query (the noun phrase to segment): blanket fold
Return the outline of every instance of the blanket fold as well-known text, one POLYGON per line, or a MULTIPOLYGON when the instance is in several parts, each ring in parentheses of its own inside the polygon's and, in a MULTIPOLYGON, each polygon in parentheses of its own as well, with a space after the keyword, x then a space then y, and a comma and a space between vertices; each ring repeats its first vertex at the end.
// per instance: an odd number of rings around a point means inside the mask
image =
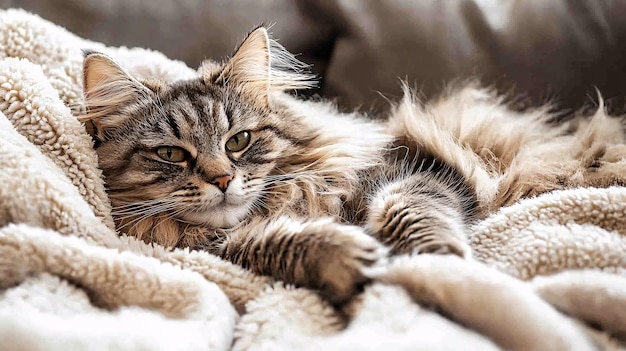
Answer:
MULTIPOLYGON (((131 73, 140 77, 156 76, 168 81, 193 77, 196 71, 157 52, 139 48, 112 48, 80 38, 36 16, 20 10, 0 10, 0 350, 292 350, 296 349, 371 350, 617 350, 626 348, 626 187, 580 188, 547 193, 506 207, 470 229, 474 260, 426 255, 396 258, 375 274, 374 282, 339 312, 314 292, 255 275, 205 252, 162 248, 117 233, 113 227, 111 210, 90 138, 75 116, 84 109, 81 94, 82 48, 96 49, 112 56, 131 73)), ((626 155, 614 155, 615 164, 624 167, 626 155)))

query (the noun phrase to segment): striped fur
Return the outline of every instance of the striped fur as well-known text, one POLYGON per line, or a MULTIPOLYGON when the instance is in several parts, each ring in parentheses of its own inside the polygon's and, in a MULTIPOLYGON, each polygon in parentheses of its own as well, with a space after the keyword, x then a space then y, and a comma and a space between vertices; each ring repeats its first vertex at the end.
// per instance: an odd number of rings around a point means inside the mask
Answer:
POLYGON ((471 257, 465 232, 470 224, 502 206, 541 192, 573 186, 625 184, 623 125, 601 113, 592 120, 581 120, 556 128, 544 122, 550 116, 542 109, 521 115, 511 112, 488 92, 471 86, 450 93, 429 106, 418 103, 408 89, 403 100, 393 107, 388 120, 376 121, 356 113, 340 113, 332 104, 322 101, 302 101, 283 92, 308 87, 314 83, 294 57, 270 39, 263 27, 252 32, 227 63, 203 63, 198 79, 177 82, 137 81, 105 55, 87 52, 83 71, 87 112, 82 118, 93 135, 119 231, 160 245, 205 249, 257 273, 319 290, 334 303, 346 302, 367 280, 365 270, 390 254, 439 253, 471 257), (184 150, 184 161, 166 162, 156 151, 161 147, 176 147, 184 150), (229 139, 247 131, 251 142, 241 150, 228 152, 229 139), (218 189, 216 179, 228 179, 227 188, 218 189))

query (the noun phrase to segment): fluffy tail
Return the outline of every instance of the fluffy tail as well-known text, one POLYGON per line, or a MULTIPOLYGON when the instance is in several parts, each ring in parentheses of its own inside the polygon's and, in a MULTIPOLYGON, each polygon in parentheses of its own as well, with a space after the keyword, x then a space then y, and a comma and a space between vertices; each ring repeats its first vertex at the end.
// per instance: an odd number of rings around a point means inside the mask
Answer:
POLYGON ((454 168, 465 178, 467 184, 475 193, 480 207, 479 211, 485 215, 505 205, 509 205, 522 198, 552 190, 578 186, 607 186, 626 183, 626 150, 623 120, 606 116, 602 106, 592 118, 578 118, 566 124, 555 126, 546 122, 552 118, 546 107, 521 113, 509 110, 502 101, 489 91, 469 85, 461 89, 453 90, 438 100, 426 105, 419 103, 412 92, 405 85, 403 100, 392 109, 389 124, 389 132, 397 138, 400 143, 414 148, 413 152, 433 157, 454 168))

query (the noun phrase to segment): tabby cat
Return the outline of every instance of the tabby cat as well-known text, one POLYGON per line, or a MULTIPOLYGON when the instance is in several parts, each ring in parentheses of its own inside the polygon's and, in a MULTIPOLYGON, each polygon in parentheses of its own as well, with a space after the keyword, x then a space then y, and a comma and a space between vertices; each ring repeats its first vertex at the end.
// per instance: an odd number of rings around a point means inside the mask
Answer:
MULTIPOLYGON (((204 249, 260 274, 318 290, 335 304, 346 302, 367 280, 367 268, 381 262, 389 254, 440 253, 471 257, 466 231, 471 222, 508 203, 545 191, 595 182, 601 186, 616 182, 611 176, 587 176, 589 169, 597 170, 608 149, 607 142, 624 143, 619 122, 609 121, 583 147, 573 125, 552 128, 541 120, 548 115, 541 109, 522 116, 507 110, 486 91, 467 86, 426 107, 416 102, 407 88, 404 99, 391 109, 388 120, 375 120, 356 113, 341 113, 329 102, 299 99, 286 92, 312 87, 315 83, 305 66, 269 37, 264 27, 253 30, 226 63, 204 62, 197 79, 168 83, 157 80, 137 81, 104 53, 84 52, 84 90, 87 113, 81 117, 94 140, 119 231, 162 245, 204 249), (590 152, 587 163, 581 163, 581 153, 590 152)), ((579 130, 591 130, 589 122, 581 123, 579 130)))

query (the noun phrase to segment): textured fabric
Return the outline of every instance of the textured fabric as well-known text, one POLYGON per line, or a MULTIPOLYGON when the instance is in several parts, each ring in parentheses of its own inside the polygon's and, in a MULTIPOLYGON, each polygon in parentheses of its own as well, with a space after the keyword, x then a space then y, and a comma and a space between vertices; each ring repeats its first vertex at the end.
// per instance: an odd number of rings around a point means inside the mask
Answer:
POLYGON ((312 349, 417 350, 618 350, 626 340, 626 274, 626 188, 578 189, 549 193, 505 208, 474 227, 470 238, 476 259, 467 261, 453 256, 400 257, 370 272, 377 280, 339 313, 312 291, 287 286, 252 274, 202 251, 168 250, 116 234, 110 227, 110 209, 88 137, 71 112, 80 110, 81 47, 104 50, 137 76, 156 75, 168 80, 193 76, 195 71, 152 50, 107 48, 100 44, 83 40, 58 27, 22 11, 0 11, 0 350, 287 350, 312 349), (587 327, 584 321, 598 327, 600 331, 587 327))

